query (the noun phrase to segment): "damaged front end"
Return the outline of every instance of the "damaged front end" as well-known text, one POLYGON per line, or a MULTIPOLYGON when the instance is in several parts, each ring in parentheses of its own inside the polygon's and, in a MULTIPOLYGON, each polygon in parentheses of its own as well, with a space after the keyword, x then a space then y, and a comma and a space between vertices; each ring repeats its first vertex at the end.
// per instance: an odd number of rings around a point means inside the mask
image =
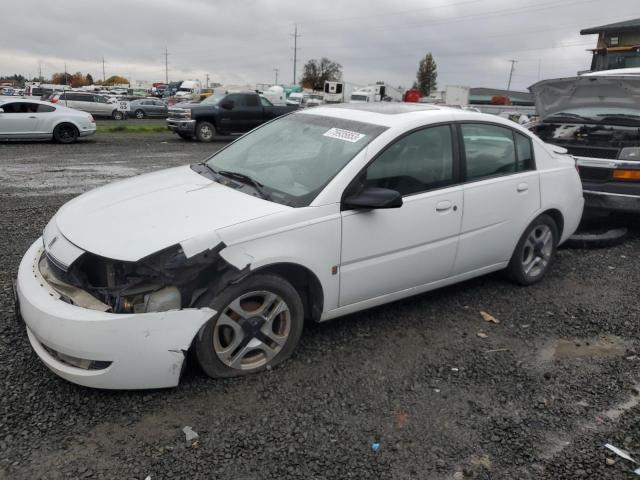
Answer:
POLYGON ((56 261, 46 254, 40 260, 39 268, 43 277, 61 296, 68 303, 100 311, 116 313, 136 313, 159 312, 193 307, 204 293, 211 290, 218 290, 221 284, 226 284, 242 276, 240 271, 223 260, 219 253, 226 245, 222 244, 187 258, 182 248, 178 245, 170 247, 135 262, 120 261, 104 258, 86 251, 65 270, 59 267, 56 261))

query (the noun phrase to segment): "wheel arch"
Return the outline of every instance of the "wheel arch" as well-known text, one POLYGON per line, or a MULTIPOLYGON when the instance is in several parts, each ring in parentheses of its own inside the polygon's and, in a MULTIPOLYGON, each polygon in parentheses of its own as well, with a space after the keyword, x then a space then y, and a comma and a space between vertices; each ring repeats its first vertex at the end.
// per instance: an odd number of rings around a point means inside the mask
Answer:
POLYGON ((558 242, 561 239, 564 231, 564 217, 560 210, 553 208, 542 211, 540 215, 545 214, 551 217, 554 221, 558 230, 558 242))
POLYGON ((62 125, 67 124, 73 125, 80 134, 81 128, 73 119, 65 118, 55 122, 52 127, 51 131, 52 135, 56 128, 62 125))
POLYGON ((250 273, 255 274, 271 274, 279 276, 288 281, 298 293, 300 295, 305 311, 305 318, 318 322, 323 311, 324 301, 324 294, 321 282, 315 274, 309 269, 299 264, 286 262, 263 265, 250 273))

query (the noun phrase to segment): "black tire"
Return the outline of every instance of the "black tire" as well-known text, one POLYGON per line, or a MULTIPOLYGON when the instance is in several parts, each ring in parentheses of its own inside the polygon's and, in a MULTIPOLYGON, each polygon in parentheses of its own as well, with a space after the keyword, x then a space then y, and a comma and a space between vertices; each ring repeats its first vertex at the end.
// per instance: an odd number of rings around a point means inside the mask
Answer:
POLYGON ((196 123, 195 134, 197 139, 202 142, 212 142, 216 134, 216 130, 214 125, 212 123, 204 121, 196 123))
POLYGON ((534 284, 542 280, 552 264, 556 253, 559 236, 557 225, 549 215, 541 214, 527 228, 517 244, 506 271, 509 278, 520 285, 526 286, 534 284), (542 242, 548 231, 551 235, 548 241, 542 242), (541 238, 537 240, 539 233, 541 238))
POLYGON ((122 120, 124 119, 124 115, 122 111, 116 110, 115 109, 112 113, 112 118, 115 120, 122 120))
POLYGON ((179 133, 178 132, 178 136, 183 139, 186 140, 190 141, 193 140, 193 136, 191 134, 179 133))
MULTIPOLYGON (((240 376, 259 372, 277 365, 289 358, 296 346, 302 333, 304 322, 304 308, 299 295, 289 282, 278 276, 266 274, 257 274, 244 279, 240 283, 229 286, 220 293, 204 299, 199 303, 210 307, 218 312, 199 332, 195 340, 195 352, 199 363, 205 373, 211 377, 216 378, 240 376), (234 300, 241 299, 238 304, 244 301, 251 305, 251 299, 260 298, 260 292, 268 292, 277 296, 284 303, 288 310, 277 315, 271 329, 279 322, 278 327, 287 327, 282 345, 277 345, 269 350, 276 355, 269 359, 260 346, 252 350, 246 343, 257 338, 263 347, 273 338, 263 336, 263 329, 270 328, 264 323, 258 323, 265 318, 256 315, 246 319, 237 314, 237 321, 230 305, 234 300), (228 365, 241 356, 240 362, 246 359, 248 363, 237 368, 228 365), (224 362, 215 349, 228 352, 228 363, 224 362), (228 326, 229 319, 234 321, 241 334, 237 334, 235 329, 228 326), (248 348, 247 353, 241 357, 242 350, 248 348), (226 317, 220 322, 224 313, 226 317), (252 358, 256 359, 251 363, 252 358)), ((275 309, 276 301, 271 306, 275 309)))
POLYGON ((134 113, 134 114, 137 119, 141 119, 145 118, 145 114, 143 110, 139 109, 137 109, 134 113))
POLYGON ((72 124, 68 123, 63 123, 56 126, 53 132, 53 138, 56 142, 64 144, 68 144, 73 143, 77 140, 79 136, 79 132, 77 128, 72 124))

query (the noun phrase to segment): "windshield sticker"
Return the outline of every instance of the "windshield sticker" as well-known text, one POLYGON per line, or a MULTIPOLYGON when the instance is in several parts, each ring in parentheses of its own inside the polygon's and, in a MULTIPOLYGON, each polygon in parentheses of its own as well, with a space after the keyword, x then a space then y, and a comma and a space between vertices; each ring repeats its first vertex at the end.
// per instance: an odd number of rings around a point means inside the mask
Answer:
POLYGON ((367 135, 356 132, 337 128, 332 128, 324 133, 323 136, 338 139, 350 142, 355 143, 367 135))

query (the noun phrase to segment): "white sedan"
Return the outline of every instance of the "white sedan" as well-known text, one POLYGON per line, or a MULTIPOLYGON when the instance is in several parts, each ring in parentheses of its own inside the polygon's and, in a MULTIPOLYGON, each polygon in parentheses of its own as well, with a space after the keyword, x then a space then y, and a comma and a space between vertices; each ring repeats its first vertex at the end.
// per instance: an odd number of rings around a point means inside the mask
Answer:
POLYGON ((60 143, 73 143, 80 137, 91 135, 95 133, 96 127, 95 121, 91 114, 43 101, 17 98, 14 100, 0 101, 0 140, 15 139, 52 139, 60 143))
POLYGON ((583 208, 582 187, 572 158, 557 152, 517 124, 498 117, 454 109, 402 104, 372 104, 359 106, 319 107, 283 116, 243 136, 201 163, 165 170, 117 182, 82 195, 62 206, 24 256, 18 272, 17 295, 31 345, 44 363, 56 374, 80 385, 116 389, 153 388, 177 386, 187 350, 193 349, 204 371, 213 378, 255 373, 289 358, 302 333, 304 320, 323 321, 503 269, 516 282, 526 286, 542 279, 552 263, 556 248, 576 230, 583 208))

